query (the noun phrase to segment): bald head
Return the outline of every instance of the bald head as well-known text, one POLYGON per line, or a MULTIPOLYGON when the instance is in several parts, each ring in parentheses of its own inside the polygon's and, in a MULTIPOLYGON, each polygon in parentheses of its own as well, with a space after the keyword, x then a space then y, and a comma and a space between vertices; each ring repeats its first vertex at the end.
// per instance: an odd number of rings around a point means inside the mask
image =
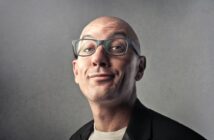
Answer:
MULTIPOLYGON (((100 37, 99 39, 103 39, 102 37, 104 34, 108 34, 109 32, 113 33, 116 32, 120 32, 124 33, 126 37, 127 37, 133 41, 136 49, 140 55, 140 44, 137 36, 135 32, 131 26, 125 21, 117 17, 105 16, 101 16, 103 17, 99 17, 93 20, 86 25, 81 34, 80 38, 84 38, 86 36, 93 34, 93 35, 95 34, 100 37)), ((99 38, 95 38, 97 39, 99 38)))

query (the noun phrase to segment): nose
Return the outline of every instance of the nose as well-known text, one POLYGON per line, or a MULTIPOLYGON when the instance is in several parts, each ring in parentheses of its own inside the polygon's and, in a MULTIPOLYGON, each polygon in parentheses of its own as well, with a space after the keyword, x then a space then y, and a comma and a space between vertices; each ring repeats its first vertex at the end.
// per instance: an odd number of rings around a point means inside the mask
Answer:
POLYGON ((98 46, 98 47, 95 52, 91 57, 92 57, 91 62, 93 66, 102 67, 108 67, 110 66, 109 59, 108 53, 107 55, 103 47, 104 46, 98 46))

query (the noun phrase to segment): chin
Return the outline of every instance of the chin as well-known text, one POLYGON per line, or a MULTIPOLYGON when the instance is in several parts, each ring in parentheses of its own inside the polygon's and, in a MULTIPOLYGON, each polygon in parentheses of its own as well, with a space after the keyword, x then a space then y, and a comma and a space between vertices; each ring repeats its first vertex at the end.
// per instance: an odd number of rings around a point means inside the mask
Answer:
POLYGON ((102 89, 99 93, 99 90, 96 90, 96 91, 88 93, 88 97, 87 95, 88 100, 92 101, 93 102, 98 102, 96 103, 101 102, 107 102, 111 101, 115 99, 115 94, 111 92, 107 91, 106 92, 103 90, 102 89))

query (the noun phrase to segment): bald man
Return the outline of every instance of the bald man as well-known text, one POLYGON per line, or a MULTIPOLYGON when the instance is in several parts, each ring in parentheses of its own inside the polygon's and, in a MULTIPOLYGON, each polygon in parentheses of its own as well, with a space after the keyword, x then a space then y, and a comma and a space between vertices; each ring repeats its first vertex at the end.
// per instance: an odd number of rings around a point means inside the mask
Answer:
POLYGON ((75 81, 79 86, 83 94, 88 101, 93 115, 93 120, 86 124, 75 133, 69 140, 201 140, 205 139, 195 132, 184 126, 174 121, 143 106, 137 97, 136 90, 136 81, 142 79, 146 65, 146 58, 140 54, 140 44, 137 35, 129 24, 120 18, 104 16, 105 17, 100 17, 90 22, 83 30, 79 39, 72 41, 75 58, 72 63, 75 81))

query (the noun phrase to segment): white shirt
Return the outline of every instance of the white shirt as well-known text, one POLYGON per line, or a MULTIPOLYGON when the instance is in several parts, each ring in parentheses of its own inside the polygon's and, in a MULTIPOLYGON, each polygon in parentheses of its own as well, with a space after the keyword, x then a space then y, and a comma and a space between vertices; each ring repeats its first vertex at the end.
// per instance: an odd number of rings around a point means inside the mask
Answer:
POLYGON ((95 126, 94 129, 94 130, 92 134, 90 135, 89 140, 122 140, 124 135, 127 128, 128 127, 125 127, 119 130, 111 132, 105 132, 96 130, 95 126))

